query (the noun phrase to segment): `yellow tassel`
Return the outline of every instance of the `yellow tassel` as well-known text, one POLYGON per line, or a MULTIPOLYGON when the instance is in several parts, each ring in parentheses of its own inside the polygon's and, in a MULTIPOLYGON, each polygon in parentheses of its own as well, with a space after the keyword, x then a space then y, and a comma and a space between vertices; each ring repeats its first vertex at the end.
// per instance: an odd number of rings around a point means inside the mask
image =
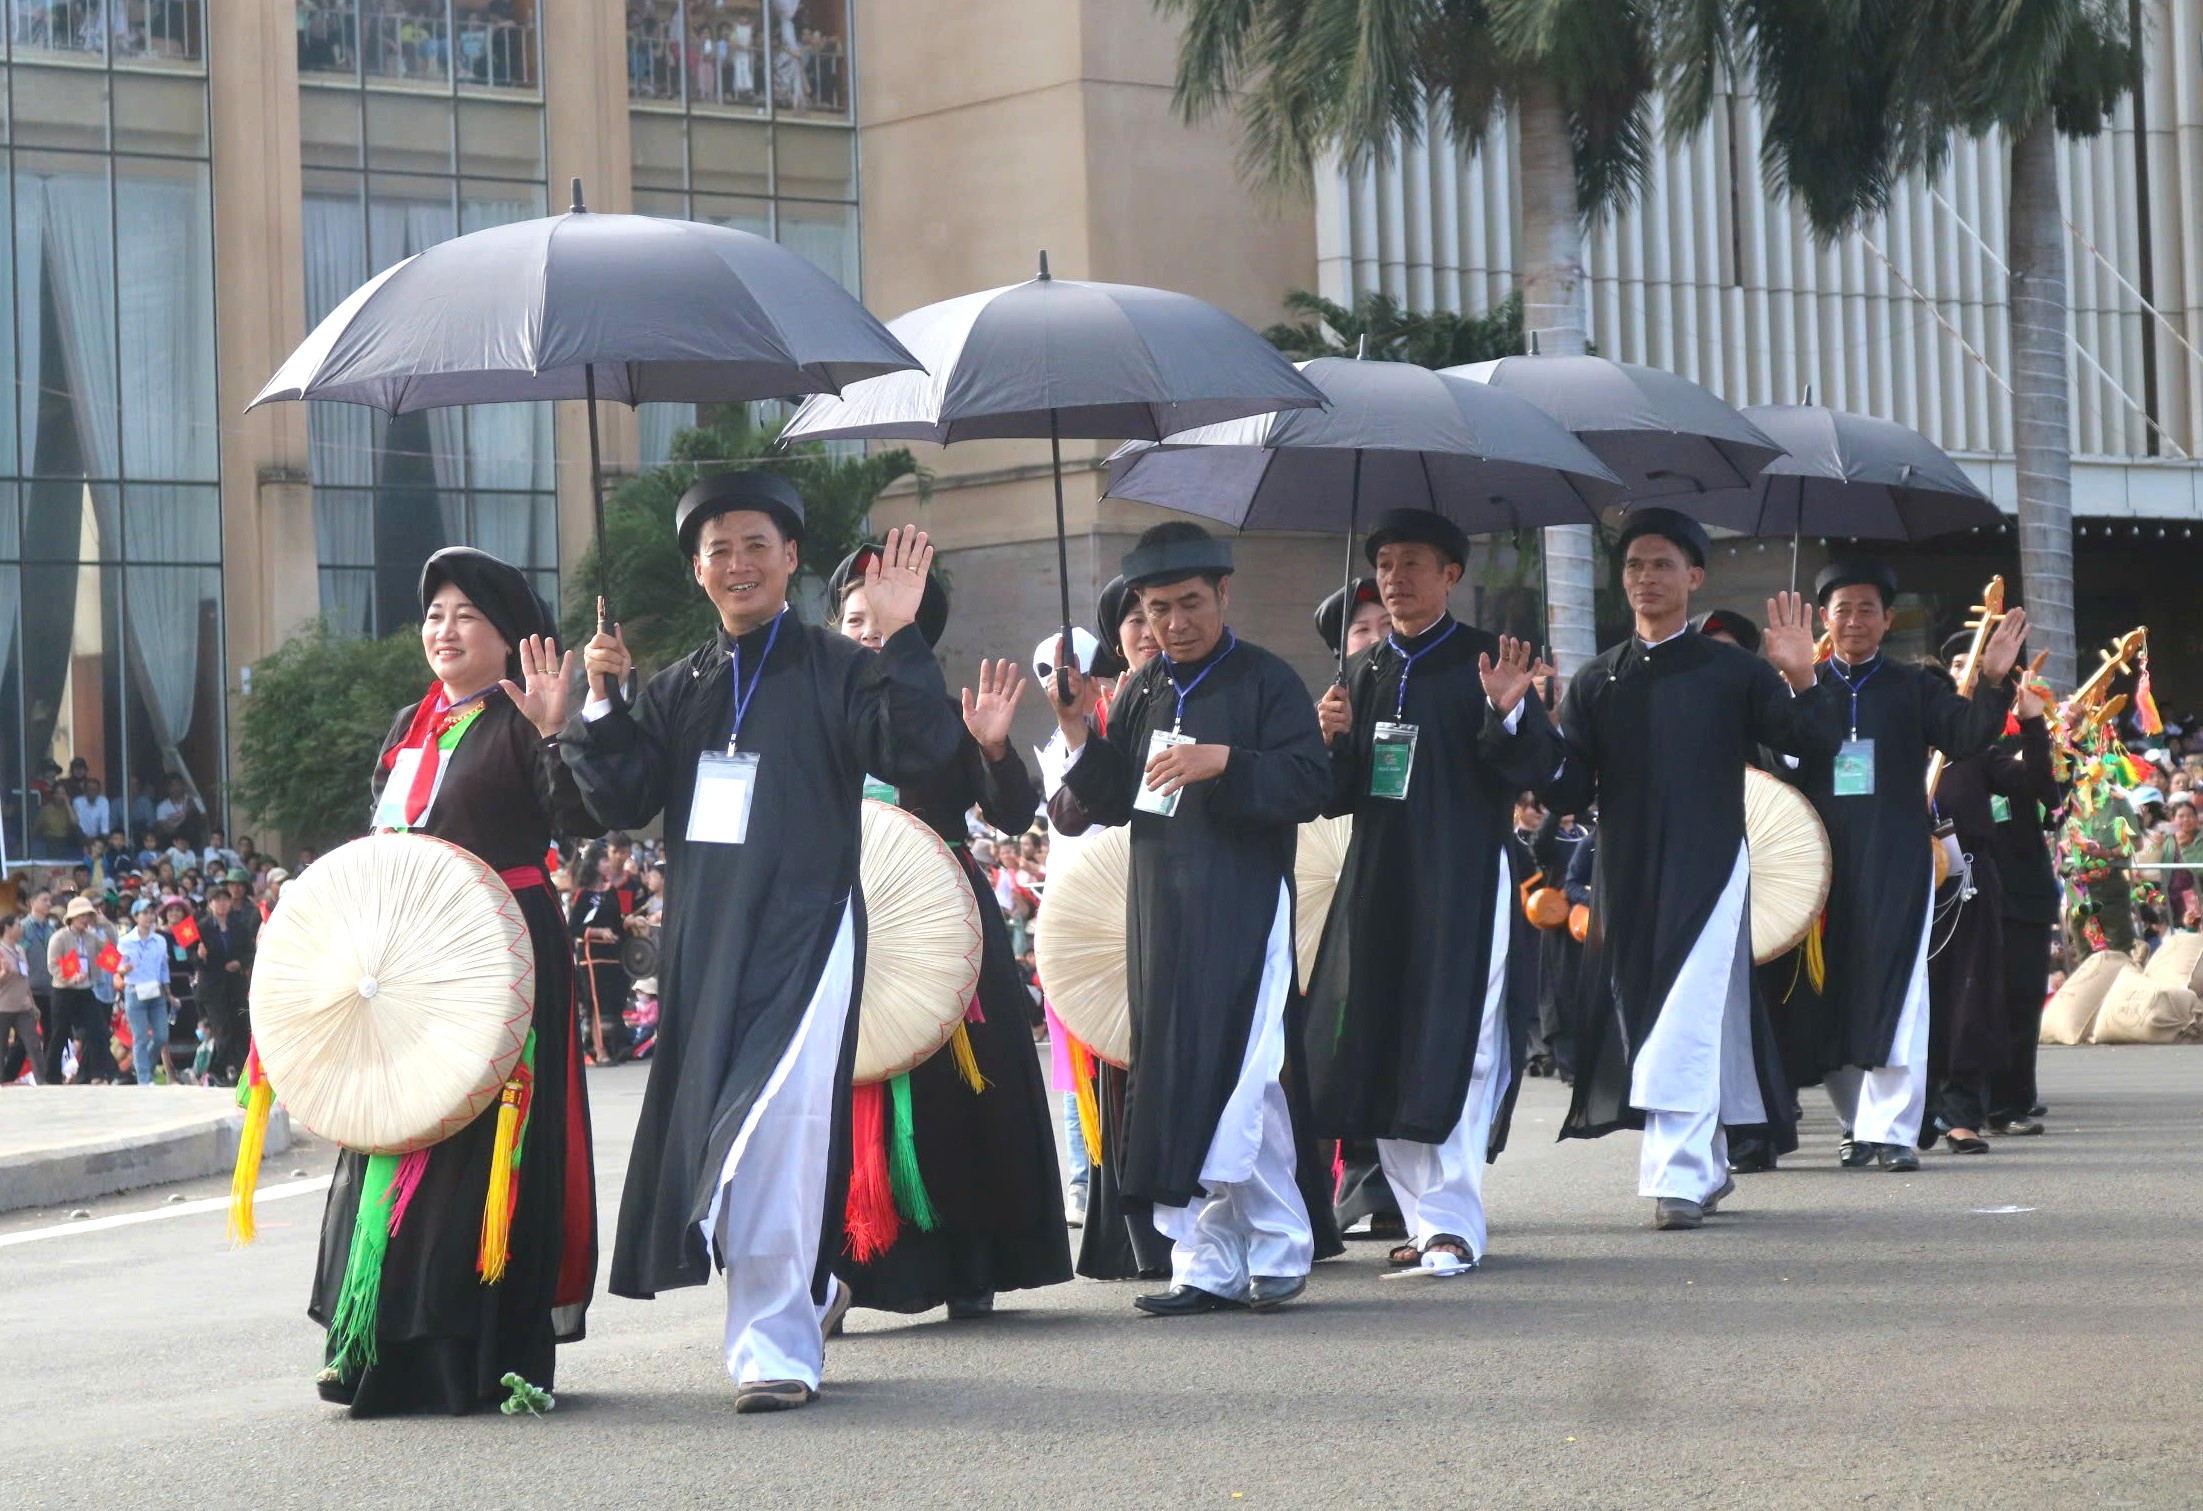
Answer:
POLYGON ((249 1088, 233 1177, 229 1221, 230 1238, 236 1244, 251 1244, 256 1238, 255 1200, 260 1166, 263 1158, 274 1096, 272 1085, 261 1075, 249 1088))
POLYGON ((965 1022, 960 1019, 956 1024, 951 1037, 950 1046, 956 1068, 960 1077, 974 1093, 985 1092, 987 1084, 980 1070, 965 1022))
POLYGON ((1075 1086, 1075 1095, 1082 1137, 1090 1165, 1099 1165, 1102 1159, 1100 1119, 1096 1089, 1097 1071, 1092 1054, 1080 1040, 1068 1036, 1075 1086))
POLYGON ((1825 962, 1823 948, 1823 931, 1824 917, 1816 919, 1804 942, 1804 960, 1807 977, 1816 994, 1824 989, 1825 975, 1825 962))
POLYGON ((523 1086, 517 1077, 505 1082, 498 1112, 481 1231, 477 1270, 484 1284, 500 1282, 507 1268, 511 1211, 511 1182, 519 1125, 519 1100, 523 1086))

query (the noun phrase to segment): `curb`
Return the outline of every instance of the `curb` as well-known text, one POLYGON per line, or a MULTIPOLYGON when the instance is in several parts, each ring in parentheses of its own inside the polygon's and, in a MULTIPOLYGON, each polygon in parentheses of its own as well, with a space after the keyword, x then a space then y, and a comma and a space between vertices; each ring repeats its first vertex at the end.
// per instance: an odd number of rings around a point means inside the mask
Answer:
MULTIPOLYGON (((61 1206, 92 1198, 226 1173, 234 1167, 245 1115, 239 1110, 190 1126, 77 1144, 45 1152, 26 1155, 0 1165, 0 1213, 35 1208, 61 1206)), ((291 1133, 286 1112, 279 1106, 272 1111, 265 1145, 268 1155, 287 1150, 291 1133)))

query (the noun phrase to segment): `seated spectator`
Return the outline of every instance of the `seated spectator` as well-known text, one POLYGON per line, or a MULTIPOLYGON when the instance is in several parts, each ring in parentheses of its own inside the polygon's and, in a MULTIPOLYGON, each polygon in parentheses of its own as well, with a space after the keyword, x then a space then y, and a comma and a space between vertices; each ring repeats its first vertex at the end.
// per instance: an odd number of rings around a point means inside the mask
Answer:
POLYGON ((71 801, 77 831, 88 847, 99 843, 113 828, 110 806, 97 778, 88 775, 83 778, 81 791, 71 801))
POLYGON ((242 863, 238 853, 225 844, 223 832, 219 829, 214 829, 210 831, 208 843, 200 856, 201 864, 210 874, 219 871, 224 872, 241 867, 242 863))

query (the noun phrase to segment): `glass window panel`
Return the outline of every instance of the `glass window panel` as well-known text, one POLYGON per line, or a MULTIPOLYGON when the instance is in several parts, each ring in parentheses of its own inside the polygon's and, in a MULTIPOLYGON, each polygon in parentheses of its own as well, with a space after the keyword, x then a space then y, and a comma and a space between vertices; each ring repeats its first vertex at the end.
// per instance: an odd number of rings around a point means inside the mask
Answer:
POLYGON ((123 486, 123 550, 131 563, 196 564, 219 566, 222 558, 219 491, 213 486, 125 482, 123 486))
POLYGON ((776 129, 776 193, 786 197, 840 200, 852 200, 856 197, 855 132, 846 129, 788 125, 776 129))
POLYGON ((208 153, 206 84, 199 78, 117 73, 114 82, 114 129, 116 150, 182 156, 204 156, 208 153))
POLYGON ((449 84, 452 36, 447 12, 440 0, 359 0, 360 47, 363 72, 369 77, 432 84, 449 84))
POLYGON ((778 204, 778 239, 828 273, 853 293, 858 286, 856 207, 782 200, 778 204))
POLYGON ((73 69, 27 67, 19 64, 11 69, 13 139, 19 144, 96 151, 107 146, 107 105, 109 74, 73 69))
POLYGON ((542 500, 537 494, 485 492, 473 496, 473 545, 522 569, 556 567, 555 554, 548 560, 539 554, 541 543, 537 522, 542 500))
POLYGON ((544 112, 541 106, 468 99, 459 103, 460 172, 482 176, 541 180, 544 176, 543 140, 544 112))
MULTIPOLYGON (((0 483, 0 560, 15 560, 20 555, 20 512, 16 486, 12 483, 0 483)), ((0 725, 0 733, 5 733, 5 725, 0 725)))
POLYGON ((692 187, 700 192, 748 195, 769 195, 772 191, 771 162, 772 131, 764 124, 698 117, 691 121, 692 187))
POLYGON ((740 199, 698 195, 695 199, 694 215, 696 219, 745 231, 768 238, 772 236, 772 205, 770 201, 755 199, 740 199))
POLYGON ((25 397, 24 444, 31 469, 46 475, 114 478, 120 466, 113 247, 106 158, 79 155, 18 154, 16 181, 17 286, 20 360, 19 391, 25 397))
POLYGON ((373 175, 369 179, 368 227, 371 271, 378 271, 457 234, 452 198, 454 186, 452 180, 373 175))
POLYGON ((675 101, 682 99, 684 74, 682 66, 682 8, 678 0, 629 0, 627 7, 628 29, 629 91, 631 99, 675 101))
POLYGON ((113 30, 113 60, 118 67, 171 67, 197 65, 204 60, 204 39, 201 0, 114 0, 111 11, 113 30))
POLYGON ((365 569, 333 569, 325 567, 320 571, 321 613, 333 633, 348 636, 365 636, 373 633, 372 604, 373 573, 365 569))
POLYGON ((452 171, 453 104, 449 98, 370 91, 366 97, 367 158, 370 169, 417 173, 448 173, 452 171))
POLYGON ((297 67, 303 79, 318 76, 357 77, 360 59, 360 34, 355 0, 297 0, 297 67))
POLYGON ((770 59, 770 90, 776 115, 849 117, 849 79, 848 8, 846 0, 764 0, 770 59))
POLYGON ((689 213, 687 196, 677 191, 656 191, 637 189, 632 196, 635 213, 673 219, 686 219, 689 213))
POLYGON ((30 855, 27 796, 28 776, 22 732, 20 640, 21 573, 13 564, 0 566, 0 860, 22 860, 30 855))
POLYGON ((641 465, 647 467, 661 465, 670 459, 672 438, 678 430, 691 427, 696 423, 696 406, 692 404, 648 403, 636 407, 641 465))
POLYGON ((207 165, 180 160, 117 157, 115 182, 120 356, 121 457, 123 476, 153 479, 214 480, 218 475, 218 418, 216 398, 211 220, 207 165))
POLYGON ((479 489, 523 489, 552 487, 551 409, 547 404, 509 404, 470 406, 466 411, 469 471, 472 486, 479 489))
POLYGON ((301 86, 300 97, 302 163, 307 169, 322 168, 348 169, 362 166, 362 92, 357 90, 301 86))
POLYGON ((513 223, 543 216, 545 193, 541 183, 532 183, 465 180, 459 185, 460 207, 460 232, 464 234, 491 226, 513 223))
POLYGON ((682 116, 658 112, 632 111, 631 116, 631 152, 634 186, 638 189, 658 189, 681 190, 687 188, 685 154, 686 122, 682 116))
MULTIPOLYGON (((13 195, 0 192, 0 385, 0 392, 16 393, 15 303, 5 292, 14 288, 14 271, 18 250, 14 227, 13 195)), ((0 420, 0 475, 19 475, 22 471, 17 444, 17 415, 36 413, 36 396, 26 391, 12 404, 10 413, 0 420)), ((12 529, 0 537, 0 551, 13 555, 16 538, 12 529)), ((0 170, 5 170, 8 154, 0 150, 0 170)), ((0 736, 6 736, 7 727, 0 724, 0 736)), ((34 257, 29 266, 40 266, 40 260, 34 257)), ((7 181, 0 175, 0 187, 7 181)))
POLYGON ((107 658, 127 666, 123 715, 125 765, 129 773, 183 771, 209 811, 218 814, 223 754, 221 738, 223 674, 220 650, 221 572, 216 568, 147 566, 131 561, 118 576, 125 656, 107 658))
POLYGON ((459 0, 454 6, 454 53, 458 82, 463 87, 534 90, 538 84, 537 0, 459 0))
POLYGON ((66 59, 79 64, 104 59, 106 48, 105 21, 93 0, 17 0, 9 7, 13 17, 12 37, 14 57, 22 61, 43 55, 50 59, 66 59))
POLYGON ((686 43, 678 58, 684 69, 687 98, 692 110, 764 113, 768 107, 761 52, 762 31, 755 6, 731 5, 725 0, 690 0, 686 13, 686 43))

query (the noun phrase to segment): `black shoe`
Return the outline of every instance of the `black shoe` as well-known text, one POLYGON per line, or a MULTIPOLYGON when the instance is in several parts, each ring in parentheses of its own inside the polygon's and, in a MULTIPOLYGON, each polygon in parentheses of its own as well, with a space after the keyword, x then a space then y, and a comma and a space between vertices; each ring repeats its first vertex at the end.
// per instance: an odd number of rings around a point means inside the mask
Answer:
POLYGON ((990 1316, 994 1312, 995 1297, 992 1292, 972 1296, 952 1298, 947 1302, 947 1313, 950 1320, 974 1320, 990 1316))
POLYGON ((1253 1277, 1246 1304, 1249 1310, 1259 1312, 1275 1309, 1301 1295, 1306 1286, 1306 1275, 1290 1276, 1253 1277))
POLYGON ((2017 1118, 2001 1119, 1993 1118, 1988 1121, 1987 1130, 1990 1134, 2001 1136, 2035 1136, 2045 1133, 2044 1123, 2030 1118, 2017 1118))
POLYGON ((2029 1107, 2027 1113, 2028 1118, 2039 1119, 2045 1117, 2049 1110, 2046 1105, 2038 1103, 2029 1107))
POLYGON ((1134 1302, 1135 1308, 1151 1316, 1166 1317, 1187 1316, 1239 1308, 1243 1303, 1194 1286, 1177 1285, 1164 1292, 1137 1297, 1134 1302))
POLYGON ((1954 1133, 1946 1136, 1946 1141, 1951 1152, 1955 1154, 1986 1154, 1990 1147, 1986 1140, 1978 1136, 1962 1138, 1954 1133))
POLYGON ((1864 1168, 1874 1163, 1881 1147, 1872 1142, 1856 1140, 1847 1134, 1838 1146, 1838 1156, 1841 1167, 1849 1169, 1864 1168))
POLYGON ((1770 1140, 1762 1136, 1754 1135, 1730 1139, 1728 1167, 1731 1174, 1748 1174, 1769 1172, 1777 1169, 1777 1158, 1770 1140))
POLYGON ((1921 1169, 1921 1162, 1915 1149, 1899 1144, 1885 1144, 1878 1147, 1877 1156, 1881 1169, 1895 1173, 1915 1172, 1921 1169))
POLYGON ((1704 1215, 1713 1215, 1718 1209, 1721 1202, 1735 1193, 1736 1185, 1733 1177, 1725 1180, 1720 1188, 1706 1197, 1700 1205, 1704 1215))
POLYGON ((1540 1054, 1528 1057, 1524 1067, 1526 1075, 1533 1078, 1547 1078, 1554 1074, 1554 1063, 1549 1055, 1540 1054))

